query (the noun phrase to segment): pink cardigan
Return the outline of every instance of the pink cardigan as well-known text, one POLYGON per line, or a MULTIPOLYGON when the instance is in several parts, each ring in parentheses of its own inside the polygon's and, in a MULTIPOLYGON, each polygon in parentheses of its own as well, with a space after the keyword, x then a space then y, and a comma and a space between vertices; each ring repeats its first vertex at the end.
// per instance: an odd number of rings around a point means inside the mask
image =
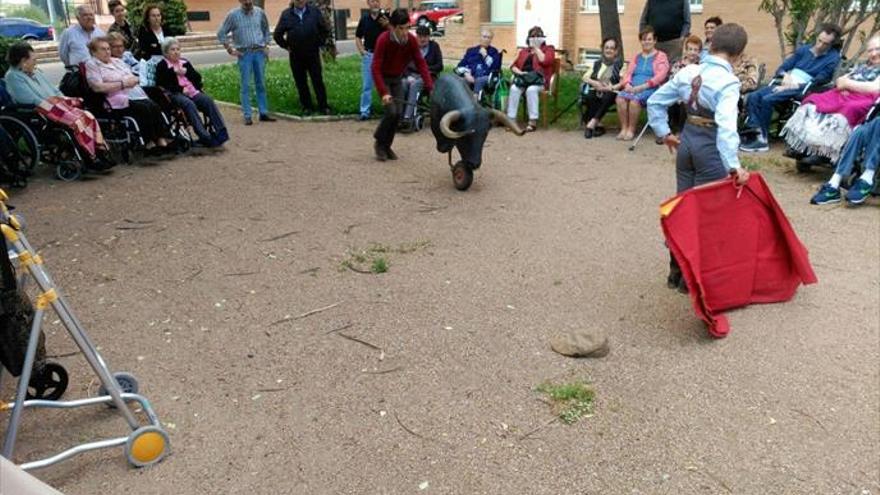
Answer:
MULTIPOLYGON (((654 75, 647 83, 650 88, 656 88, 663 84, 666 80, 670 69, 670 66, 667 55, 662 51, 656 49, 652 65, 654 75)), ((632 77, 638 63, 638 57, 643 55, 641 50, 633 56, 628 65, 624 76, 621 81, 621 88, 632 82, 632 77)))

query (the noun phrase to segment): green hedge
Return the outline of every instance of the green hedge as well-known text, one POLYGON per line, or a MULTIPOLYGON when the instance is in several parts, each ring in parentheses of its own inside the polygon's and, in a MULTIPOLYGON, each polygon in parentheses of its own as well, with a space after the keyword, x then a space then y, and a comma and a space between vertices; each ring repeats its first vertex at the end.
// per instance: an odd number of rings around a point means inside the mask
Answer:
POLYGON ((160 7, 163 15, 163 28, 165 36, 179 36, 187 32, 187 6, 183 0, 165 0, 161 1, 139 0, 129 0, 126 5, 128 12, 129 21, 132 25, 135 32, 139 29, 143 18, 144 8, 148 5, 156 5, 160 7))

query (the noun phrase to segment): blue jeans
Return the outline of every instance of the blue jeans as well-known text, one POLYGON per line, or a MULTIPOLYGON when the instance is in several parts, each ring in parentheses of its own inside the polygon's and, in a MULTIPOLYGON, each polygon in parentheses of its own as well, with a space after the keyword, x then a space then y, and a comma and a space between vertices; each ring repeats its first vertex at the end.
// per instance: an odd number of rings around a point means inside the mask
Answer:
POLYGON ((877 144, 880 139, 880 118, 876 118, 857 128, 852 134, 846 144, 838 161, 835 172, 845 177, 851 174, 852 170, 859 155, 864 151, 863 170, 876 170, 880 164, 880 148, 877 144))
POLYGON ((366 51, 362 57, 361 71, 362 79, 362 90, 359 109, 360 115, 368 116, 371 112, 372 92, 373 84, 371 68, 373 57, 373 53, 366 51))
POLYGON ((253 75, 258 108, 261 115, 268 114, 268 109, 266 91, 264 80, 267 57, 263 51, 259 50, 250 50, 242 53, 238 59, 238 65, 240 73, 241 83, 241 91, 240 98, 244 117, 250 118, 252 114, 250 91, 250 86, 251 76, 253 75))
POLYGON ((795 89, 776 92, 772 91, 773 87, 769 86, 753 91, 748 95, 746 105, 748 116, 748 125, 759 128, 763 132, 764 136, 768 135, 773 112, 775 105, 791 100, 800 95, 801 90, 795 89))

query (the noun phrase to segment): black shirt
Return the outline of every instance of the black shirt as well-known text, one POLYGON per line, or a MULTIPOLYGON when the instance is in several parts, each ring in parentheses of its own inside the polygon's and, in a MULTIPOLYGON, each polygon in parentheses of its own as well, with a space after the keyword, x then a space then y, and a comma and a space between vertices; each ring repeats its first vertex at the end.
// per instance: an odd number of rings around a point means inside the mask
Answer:
POLYGON ((374 50, 377 38, 386 30, 378 21, 378 18, 374 19, 369 12, 363 15, 358 24, 355 35, 356 38, 363 38, 364 42, 364 46, 366 50, 371 52, 374 50))

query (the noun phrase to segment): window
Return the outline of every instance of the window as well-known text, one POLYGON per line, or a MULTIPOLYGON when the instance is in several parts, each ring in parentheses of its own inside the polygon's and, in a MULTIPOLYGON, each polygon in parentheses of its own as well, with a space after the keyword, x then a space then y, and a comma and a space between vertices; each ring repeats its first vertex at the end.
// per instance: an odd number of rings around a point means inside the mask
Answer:
MULTIPOLYGON (((859 12, 861 9, 862 0, 852 0, 851 5, 850 3, 849 11, 854 12, 859 12)), ((871 0, 866 3, 866 12, 870 12, 877 9, 878 5, 878 0, 871 0)))
POLYGON ((491 0, 490 7, 490 23, 513 23, 515 19, 515 2, 508 0, 491 0))
POLYGON ((689 0, 691 13, 702 13, 703 11, 703 0, 689 0))
MULTIPOLYGON (((581 0, 581 12, 598 13, 599 9, 598 0, 581 0)), ((624 13, 624 0, 617 0, 618 13, 624 13)))

